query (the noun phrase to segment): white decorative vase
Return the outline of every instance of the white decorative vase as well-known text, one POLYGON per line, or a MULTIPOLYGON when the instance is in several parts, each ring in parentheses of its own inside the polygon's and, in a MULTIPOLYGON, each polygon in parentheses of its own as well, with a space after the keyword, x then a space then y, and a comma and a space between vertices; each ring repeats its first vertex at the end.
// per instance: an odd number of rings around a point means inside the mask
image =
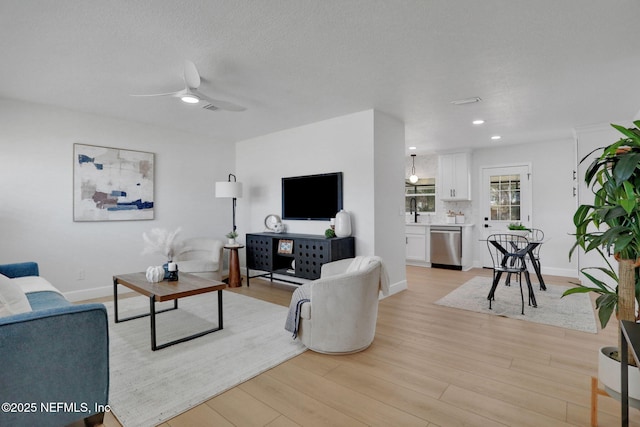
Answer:
POLYGON ((336 215, 335 220, 335 233, 337 237, 346 237, 350 236, 352 232, 351 225, 351 221, 350 214, 344 210, 340 210, 336 215))
MULTIPOLYGON (((604 386, 606 392, 617 400, 620 400, 621 383, 621 369, 620 362, 609 357, 610 353, 618 350, 617 347, 601 347, 598 356, 598 378, 604 386)), ((633 366, 629 366, 628 371, 628 379, 629 405, 636 408, 640 408, 640 370, 633 366)))
POLYGON ((149 266, 146 272, 146 279, 151 283, 156 283, 162 281, 164 278, 165 272, 163 266, 149 266))
POLYGON ((236 245, 236 241, 235 238, 228 238, 228 245, 232 246, 236 245))

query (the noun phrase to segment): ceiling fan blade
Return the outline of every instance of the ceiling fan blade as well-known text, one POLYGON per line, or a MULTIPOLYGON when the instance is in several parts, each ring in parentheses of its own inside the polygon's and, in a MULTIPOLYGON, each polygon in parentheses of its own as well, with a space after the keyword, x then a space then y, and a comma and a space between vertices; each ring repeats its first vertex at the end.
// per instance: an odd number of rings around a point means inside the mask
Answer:
MULTIPOLYGON (((203 101, 207 102, 212 105, 218 109, 237 112, 241 112, 247 109, 244 107, 228 101, 219 100, 211 98, 201 93, 194 90, 193 92, 203 101)), ((202 108, 207 108, 206 106, 202 108)))
POLYGON ((140 97, 149 97, 168 96, 178 96, 184 90, 179 91, 166 93, 150 94, 133 94, 129 96, 140 97))
POLYGON ((185 60, 184 75, 184 81, 187 87, 192 89, 196 89, 200 86, 201 80, 200 76, 196 67, 194 63, 188 60, 185 60))

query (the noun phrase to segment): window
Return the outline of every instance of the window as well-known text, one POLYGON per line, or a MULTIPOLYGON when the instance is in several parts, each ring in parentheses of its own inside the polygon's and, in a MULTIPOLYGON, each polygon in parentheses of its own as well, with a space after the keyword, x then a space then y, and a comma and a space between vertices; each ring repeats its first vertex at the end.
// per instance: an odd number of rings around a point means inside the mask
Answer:
POLYGON ((490 204, 491 220, 516 221, 521 221, 520 202, 520 175, 492 175, 490 178, 490 204))
POLYGON ((427 178, 425 179, 420 179, 415 185, 406 180, 405 189, 405 209, 406 213, 414 212, 412 201, 415 197, 415 205, 416 203, 418 213, 435 213, 436 206, 435 187, 435 178, 427 178))

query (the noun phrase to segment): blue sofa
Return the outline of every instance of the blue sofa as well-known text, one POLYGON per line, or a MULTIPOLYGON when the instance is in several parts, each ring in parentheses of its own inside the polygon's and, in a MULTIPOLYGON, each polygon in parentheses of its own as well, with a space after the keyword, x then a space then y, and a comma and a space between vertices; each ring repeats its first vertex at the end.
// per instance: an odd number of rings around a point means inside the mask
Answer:
MULTIPOLYGON (((108 402, 109 380, 109 347, 107 313, 103 304, 90 304, 74 305, 56 291, 25 293, 33 311, 0 318, 0 401, 3 405, 0 415, 0 426, 62 426, 84 418, 86 425, 101 424, 108 402)), ((34 262, 0 265, 0 273, 10 278, 39 275, 38 265, 34 262)))

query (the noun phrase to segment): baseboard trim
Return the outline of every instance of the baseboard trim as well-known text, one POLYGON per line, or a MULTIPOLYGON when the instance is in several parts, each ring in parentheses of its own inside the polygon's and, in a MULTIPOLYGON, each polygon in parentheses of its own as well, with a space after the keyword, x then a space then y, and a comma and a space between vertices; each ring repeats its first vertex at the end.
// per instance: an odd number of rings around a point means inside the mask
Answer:
POLYGON ((408 289, 408 285, 406 280, 401 280, 403 281, 397 282, 395 283, 390 285, 390 291, 388 296, 390 296, 400 292, 408 289))
MULTIPOLYGON (((113 296, 113 286, 105 286, 103 287, 93 288, 74 291, 64 292, 63 294, 67 300, 73 302, 77 302, 106 297, 113 296)), ((122 287, 118 291, 119 294, 123 294, 129 292, 134 292, 122 287)))
POLYGON ((577 280, 578 274, 577 270, 573 269, 546 267, 542 266, 542 274, 545 275, 563 276, 567 277, 576 278, 577 280))

